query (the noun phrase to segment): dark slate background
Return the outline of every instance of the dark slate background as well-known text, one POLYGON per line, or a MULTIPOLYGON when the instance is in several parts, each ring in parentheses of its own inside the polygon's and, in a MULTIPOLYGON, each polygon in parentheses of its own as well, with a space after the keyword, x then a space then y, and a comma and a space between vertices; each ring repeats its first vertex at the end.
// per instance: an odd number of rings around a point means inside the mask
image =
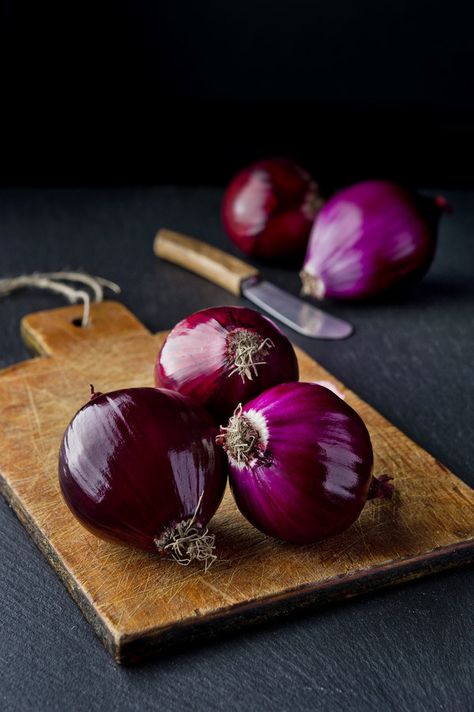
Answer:
MULTIPOLYGON (((473 632, 474 579, 471 569, 447 573, 317 611, 300 614, 257 629, 246 630, 177 652, 137 668, 117 668, 6 504, 0 500, 0 708, 8 711, 67 710, 307 710, 422 711, 464 712, 472 708, 474 639, 473 632)), ((455 213, 443 219, 438 252, 431 271, 421 284, 402 294, 367 304, 330 304, 327 309, 354 322, 357 333, 346 342, 316 342, 292 334, 292 338, 338 377, 466 481, 474 486, 473 393, 474 333, 474 203, 471 191, 446 191, 455 213)), ((123 300, 152 331, 163 329, 197 308, 239 301, 213 285, 154 258, 151 247, 155 230, 162 226, 183 230, 229 249, 219 222, 220 188, 141 188, 104 189, 5 189, 0 191, 0 276, 66 267, 83 268, 118 282, 123 288, 123 300)), ((28 357, 19 337, 19 320, 24 313, 62 304, 57 296, 24 291, 0 303, 0 367, 28 357)), ((296 293, 299 286, 295 270, 264 268, 265 275, 296 293)))

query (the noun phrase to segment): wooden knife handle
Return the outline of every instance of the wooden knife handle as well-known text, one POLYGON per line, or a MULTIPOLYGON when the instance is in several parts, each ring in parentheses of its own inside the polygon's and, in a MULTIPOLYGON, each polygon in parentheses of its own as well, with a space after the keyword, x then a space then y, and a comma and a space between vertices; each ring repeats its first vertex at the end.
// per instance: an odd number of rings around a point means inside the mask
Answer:
POLYGON ((259 274, 257 269, 241 260, 219 249, 194 238, 166 229, 161 229, 156 235, 154 243, 154 251, 157 256, 187 269, 211 281, 237 296, 241 295, 241 284, 243 280, 259 274))

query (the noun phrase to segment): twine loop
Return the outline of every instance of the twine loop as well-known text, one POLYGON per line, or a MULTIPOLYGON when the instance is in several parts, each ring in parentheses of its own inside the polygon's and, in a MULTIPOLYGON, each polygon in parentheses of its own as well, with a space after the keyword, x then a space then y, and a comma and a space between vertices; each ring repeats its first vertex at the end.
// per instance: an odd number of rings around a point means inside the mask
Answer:
POLYGON ((105 287, 117 294, 121 292, 121 288, 115 283, 98 276, 93 276, 83 272, 65 271, 44 273, 36 272, 30 275, 21 275, 16 277, 0 279, 0 298, 20 289, 29 287, 43 289, 63 295, 70 303, 83 302, 83 313, 81 323, 81 327, 87 327, 90 322, 90 312, 91 296, 86 289, 73 286, 74 283, 83 285, 91 290, 94 302, 103 302, 105 287))

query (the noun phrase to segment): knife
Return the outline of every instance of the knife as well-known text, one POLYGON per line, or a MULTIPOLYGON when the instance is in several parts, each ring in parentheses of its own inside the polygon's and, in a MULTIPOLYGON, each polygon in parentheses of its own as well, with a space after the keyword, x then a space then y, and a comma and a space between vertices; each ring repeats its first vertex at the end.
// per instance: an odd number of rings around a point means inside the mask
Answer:
POLYGON ((219 249, 194 238, 166 229, 161 229, 156 235, 154 243, 154 251, 157 256, 189 270, 211 281, 237 296, 242 296, 297 332, 309 337, 323 339, 344 339, 353 333, 352 324, 328 314, 266 281, 261 279, 258 269, 219 249))

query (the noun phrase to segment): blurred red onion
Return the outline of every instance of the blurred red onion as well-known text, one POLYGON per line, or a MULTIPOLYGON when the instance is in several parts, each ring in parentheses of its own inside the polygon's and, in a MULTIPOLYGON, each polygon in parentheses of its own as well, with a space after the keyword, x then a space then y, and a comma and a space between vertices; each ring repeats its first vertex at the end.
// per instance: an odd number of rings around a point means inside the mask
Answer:
POLYGON ((265 260, 296 256, 304 253, 314 218, 323 203, 317 185, 302 167, 290 160, 281 158, 272 158, 255 163, 239 172, 230 183, 224 195, 222 217, 225 229, 231 239, 244 253, 265 260))
POLYGON ((422 277, 429 267, 435 252, 438 222, 441 212, 448 207, 444 198, 431 199, 408 191, 388 181, 372 180, 356 184, 341 191, 326 203, 319 213, 312 231, 302 272, 303 293, 318 298, 330 297, 352 299, 372 296, 408 278, 412 280, 422 277))

